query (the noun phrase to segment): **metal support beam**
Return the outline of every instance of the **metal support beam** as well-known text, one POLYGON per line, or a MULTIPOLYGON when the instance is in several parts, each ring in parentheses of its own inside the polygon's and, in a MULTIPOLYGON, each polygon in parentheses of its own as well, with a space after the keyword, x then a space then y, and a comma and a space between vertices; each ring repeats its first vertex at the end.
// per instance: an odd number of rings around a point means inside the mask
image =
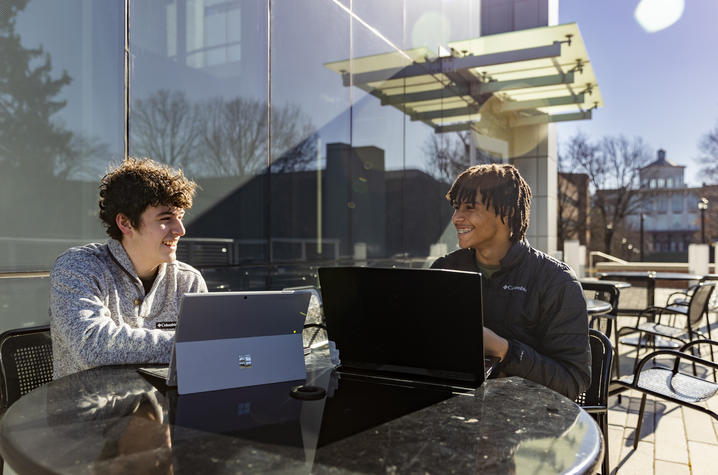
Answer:
POLYGON ((578 120, 584 120, 591 119, 592 115, 591 110, 587 111, 574 113, 558 114, 553 115, 545 114, 511 120, 509 123, 510 127, 516 127, 541 124, 553 122, 571 121, 578 120))
POLYGON ((453 85, 444 88, 405 94, 400 94, 385 96, 382 100, 382 105, 387 105, 404 104, 418 102, 469 95, 471 94, 471 88, 467 85, 453 85))
POLYGON ((468 106, 470 107, 465 107, 450 109, 442 109, 430 111, 414 113, 411 114, 411 121, 422 120, 427 120, 457 116, 476 114, 479 112, 479 108, 475 106, 468 106))
POLYGON ((406 94, 385 95, 382 99, 382 105, 388 105, 405 104, 440 99, 450 97, 472 95, 477 95, 502 91, 566 84, 572 84, 574 80, 574 72, 567 72, 569 73, 503 81, 498 81, 483 83, 475 83, 470 86, 464 85, 453 85, 443 88, 406 94))
POLYGON ((351 75, 351 82, 349 73, 342 74, 343 84, 348 87, 350 83, 359 84, 428 75, 439 74, 466 69, 538 59, 559 57, 561 53, 561 44, 557 42, 550 45, 476 56, 455 57, 451 56, 438 58, 424 63, 413 63, 403 67, 384 69, 351 75))
POLYGON ((547 107, 574 104, 582 104, 584 101, 584 94, 579 94, 577 95, 573 95, 538 99, 523 101, 505 102, 499 105, 495 108, 496 112, 505 112, 522 110, 535 109, 541 107, 547 107))
POLYGON ((461 131, 471 130, 476 122, 470 122, 465 122, 447 125, 445 126, 434 126, 435 133, 443 133, 461 131))
POLYGON ((503 81, 488 82, 473 85, 479 89, 476 93, 490 93, 511 90, 540 87, 564 84, 572 84, 574 80, 574 72, 570 72, 563 74, 551 75, 503 81))

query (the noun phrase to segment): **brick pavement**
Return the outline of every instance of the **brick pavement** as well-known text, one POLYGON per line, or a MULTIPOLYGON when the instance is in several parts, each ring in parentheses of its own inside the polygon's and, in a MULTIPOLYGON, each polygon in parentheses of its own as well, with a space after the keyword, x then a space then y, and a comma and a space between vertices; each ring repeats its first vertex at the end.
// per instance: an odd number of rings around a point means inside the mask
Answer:
MULTIPOLYGON (((648 397, 642 430, 637 450, 632 449, 641 393, 636 391, 623 392, 620 403, 617 395, 609 398, 609 446, 611 473, 648 475, 703 474, 718 474, 718 423, 708 415, 656 398, 648 397)), ((622 374, 631 374, 635 352, 632 347, 621 345, 620 361, 622 374)), ((656 303, 664 303, 670 291, 666 289, 656 289, 656 303)), ((711 329, 718 335, 717 315, 712 314, 711 329)), ((711 409, 718 412, 718 397, 708 403, 711 409)), ((619 326, 628 325, 632 323, 630 318, 619 318, 619 326)))

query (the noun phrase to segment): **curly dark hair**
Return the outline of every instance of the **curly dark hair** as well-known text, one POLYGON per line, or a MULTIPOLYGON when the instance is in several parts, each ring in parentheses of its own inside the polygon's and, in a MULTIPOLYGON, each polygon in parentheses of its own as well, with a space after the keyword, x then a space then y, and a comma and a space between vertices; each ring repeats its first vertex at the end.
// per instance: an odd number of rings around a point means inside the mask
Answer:
POLYGON ((513 165, 503 164, 490 164, 486 165, 476 165, 467 169, 459 175, 446 195, 447 200, 455 207, 463 203, 475 204, 478 190, 481 195, 482 203, 488 210, 491 205, 495 214, 507 221, 511 232, 510 241, 515 242, 522 240, 526 233, 529 223, 531 196, 531 189, 513 165))
POLYGON ((128 157, 118 167, 112 168, 101 180, 99 188, 99 216, 103 223, 109 236, 117 240, 122 240, 122 232, 118 227, 115 220, 118 213, 123 213, 128 217, 132 226, 136 228, 140 227, 140 216, 148 206, 167 206, 185 209, 191 208, 197 187, 196 183, 185 177, 181 169, 176 170, 166 165, 160 164, 148 158, 140 158, 128 157))

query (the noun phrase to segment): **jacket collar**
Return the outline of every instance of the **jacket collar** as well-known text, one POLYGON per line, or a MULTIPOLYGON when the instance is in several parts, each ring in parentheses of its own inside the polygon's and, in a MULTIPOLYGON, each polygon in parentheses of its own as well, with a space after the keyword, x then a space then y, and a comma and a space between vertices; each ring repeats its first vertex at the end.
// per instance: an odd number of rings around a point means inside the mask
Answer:
POLYGON ((111 254, 115 261, 128 273, 133 277, 138 279, 137 275, 131 260, 129 256, 119 240, 111 239, 108 242, 108 247, 111 254))
MULTIPOLYGON (((120 241, 111 238, 108 242, 108 248, 112 257, 119 266, 134 279, 141 282, 137 274, 133 264, 129 256, 120 241)), ((156 281, 162 278, 166 270, 166 264, 164 263, 159 266, 157 275, 155 279, 156 281)))
MULTIPOLYGON (((507 253, 499 262, 500 268, 498 273, 500 273, 519 264, 531 248, 527 240, 524 239, 511 245, 507 253)), ((474 267, 476 271, 479 271, 476 259, 476 251, 473 247, 466 249, 462 249, 463 260, 464 258, 474 267)))
POLYGON ((500 265, 502 269, 505 269, 513 267, 519 263, 530 249, 530 245, 526 239, 522 240, 514 243, 510 248, 506 255, 500 261, 500 265))

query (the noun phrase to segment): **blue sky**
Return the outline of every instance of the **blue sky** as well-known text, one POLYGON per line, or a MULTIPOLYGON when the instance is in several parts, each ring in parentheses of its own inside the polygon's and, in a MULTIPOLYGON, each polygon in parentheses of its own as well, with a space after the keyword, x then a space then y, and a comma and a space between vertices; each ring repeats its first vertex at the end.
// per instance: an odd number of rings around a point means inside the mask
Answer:
POLYGON ((685 0, 685 7, 682 17, 670 27, 654 33, 647 33, 634 18, 634 12, 639 0, 559 0, 560 23, 576 22, 581 32, 606 106, 593 112, 593 120, 562 123, 557 125, 560 144, 580 130, 592 138, 622 134, 630 137, 641 136, 654 151, 661 148, 666 150, 668 159, 674 163, 687 166, 685 179, 690 184, 699 185, 698 143, 701 137, 718 124, 718 0, 685 0))

